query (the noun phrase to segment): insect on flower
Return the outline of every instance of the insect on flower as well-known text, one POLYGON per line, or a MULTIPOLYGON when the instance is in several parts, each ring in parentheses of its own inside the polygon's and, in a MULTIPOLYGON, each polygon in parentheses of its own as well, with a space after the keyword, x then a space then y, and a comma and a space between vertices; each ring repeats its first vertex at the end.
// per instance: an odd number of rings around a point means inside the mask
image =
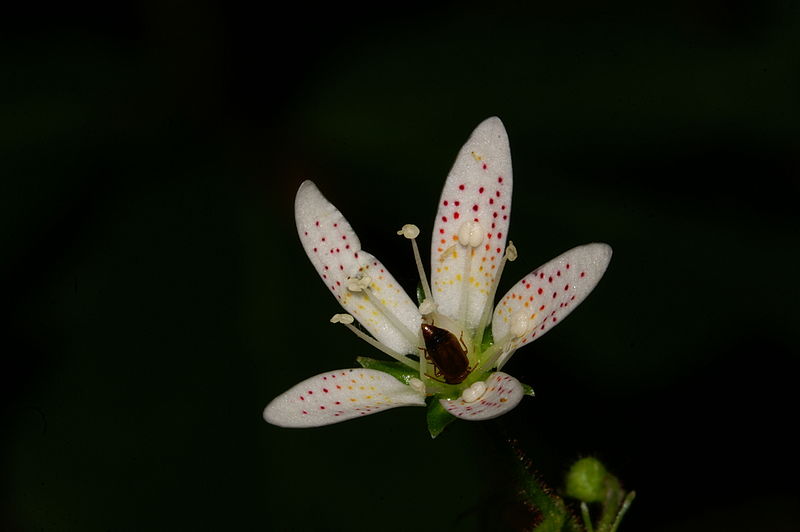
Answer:
POLYGON ((430 285, 416 241, 420 229, 409 223, 396 233, 410 240, 423 291, 417 306, 378 259, 362 249, 358 238, 344 216, 327 200, 310 180, 300 184, 295 203, 296 224, 303 247, 323 281, 347 313, 334 315, 330 322, 340 323, 395 361, 387 362, 358 358, 363 368, 329 371, 301 382, 273 400, 264 410, 264 420, 283 427, 309 427, 325 425, 401 406, 423 406, 429 398, 429 427, 433 436, 442 429, 431 427, 431 409, 467 420, 488 420, 513 409, 530 389, 501 370, 516 350, 542 336, 571 312, 588 295, 605 272, 612 253, 607 244, 595 243, 573 248, 526 275, 494 305, 495 294, 506 263, 517 259, 516 247, 507 239, 511 209, 512 173, 509 144, 503 123, 496 116, 480 123, 460 151, 444 185, 434 223, 431 250, 430 285))

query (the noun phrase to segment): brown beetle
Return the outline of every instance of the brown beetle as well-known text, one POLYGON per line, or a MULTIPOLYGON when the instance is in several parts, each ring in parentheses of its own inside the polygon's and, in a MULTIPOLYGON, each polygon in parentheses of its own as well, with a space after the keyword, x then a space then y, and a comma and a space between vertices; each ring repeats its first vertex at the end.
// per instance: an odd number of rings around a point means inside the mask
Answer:
POLYGON ((464 381, 474 368, 470 368, 467 353, 467 347, 462 339, 457 338, 452 332, 432 325, 423 323, 421 328, 425 346, 424 351, 426 360, 433 364, 436 377, 443 376, 446 384, 458 384, 464 381))

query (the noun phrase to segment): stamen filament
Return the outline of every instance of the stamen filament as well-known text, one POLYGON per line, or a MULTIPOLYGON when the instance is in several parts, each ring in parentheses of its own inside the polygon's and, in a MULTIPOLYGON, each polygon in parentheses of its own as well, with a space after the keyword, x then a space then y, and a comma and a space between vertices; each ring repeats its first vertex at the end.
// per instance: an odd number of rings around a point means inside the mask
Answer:
POLYGON ((503 348, 504 346, 500 344, 495 344, 484 351, 481 356, 482 360, 478 366, 473 370, 472 375, 481 375, 492 368, 497 360, 504 352, 503 348))
POLYGON ((497 358, 496 365, 498 371, 502 369, 506 362, 508 361, 519 346, 517 342, 514 342, 509 348, 503 351, 500 357, 497 358))
POLYGON ((471 270, 476 247, 482 243, 484 231, 481 225, 476 222, 465 222, 460 227, 458 231, 458 241, 460 245, 464 247, 465 262, 463 270, 461 298, 457 315, 460 317, 460 324, 462 329, 466 328, 467 319, 469 311, 469 295, 471 291, 468 286, 471 282, 471 270))
POLYGON ((484 331, 491 318, 492 311, 494 307, 494 300, 505 265, 507 261, 514 261, 517 257, 517 251, 513 243, 510 240, 492 281, 491 289, 488 292, 483 312, 476 331, 475 342, 478 343, 483 340, 484 331))
POLYGON ((458 311, 459 320, 459 324, 462 329, 466 329, 467 316, 468 312, 468 302, 470 290, 466 288, 469 281, 472 263, 472 250, 468 247, 464 252, 464 266, 462 282, 464 286, 461 291, 461 298, 458 311))
POLYGON ((419 274, 426 300, 433 302, 432 293, 421 259, 420 254, 417 243, 415 238, 411 240, 415 260, 419 274))
POLYGON ((341 322, 357 336, 379 350, 393 358, 415 370, 419 369, 419 364, 405 356, 391 349, 368 335, 350 323, 341 322))
POLYGON ((369 300, 388 320, 409 342, 412 346, 419 346, 421 345, 420 341, 421 333, 415 335, 402 323, 397 318, 391 310, 387 308, 385 304, 374 295, 370 287, 365 287, 362 292, 366 295, 369 300))
POLYGON ((433 304, 432 293, 427 278, 416 241, 416 238, 419 234, 419 229, 416 225, 410 224, 406 224, 396 233, 403 236, 411 241, 413 251, 416 264, 422 285, 426 300, 433 304))

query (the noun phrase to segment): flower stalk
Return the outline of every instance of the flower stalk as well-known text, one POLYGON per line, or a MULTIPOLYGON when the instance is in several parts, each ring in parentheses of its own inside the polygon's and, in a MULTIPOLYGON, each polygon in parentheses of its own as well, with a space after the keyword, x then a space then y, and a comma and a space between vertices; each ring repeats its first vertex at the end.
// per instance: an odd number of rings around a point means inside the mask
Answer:
POLYGON ((565 500, 548 487, 544 483, 533 470, 530 462, 519 448, 517 442, 511 441, 511 447, 517 459, 521 499, 536 515, 531 530, 535 532, 617 532, 623 517, 630 507, 636 495, 634 491, 626 492, 617 478, 609 473, 597 458, 583 458, 574 463, 566 475, 564 492, 568 497, 579 500, 580 519, 565 500), (599 515, 596 520, 592 520, 592 507, 599 507, 599 515))

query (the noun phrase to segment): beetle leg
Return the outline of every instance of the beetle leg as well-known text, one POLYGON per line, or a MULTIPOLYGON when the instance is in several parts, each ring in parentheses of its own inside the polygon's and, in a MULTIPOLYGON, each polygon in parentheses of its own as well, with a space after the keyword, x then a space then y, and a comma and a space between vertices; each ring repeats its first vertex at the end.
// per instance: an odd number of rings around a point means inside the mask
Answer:
POLYGON ((429 354, 427 348, 423 347, 418 347, 419 350, 423 351, 424 357, 427 361, 433 363, 433 361, 429 354))
MULTIPOLYGON (((446 381, 438 379, 426 373, 425 376, 426 376, 431 379, 444 384, 448 384, 446 381)), ((437 375, 441 375, 437 370, 437 375)))
POLYGON ((462 330, 459 338, 462 346, 466 355, 467 351, 468 353, 468 348, 463 339, 463 330, 462 330))

